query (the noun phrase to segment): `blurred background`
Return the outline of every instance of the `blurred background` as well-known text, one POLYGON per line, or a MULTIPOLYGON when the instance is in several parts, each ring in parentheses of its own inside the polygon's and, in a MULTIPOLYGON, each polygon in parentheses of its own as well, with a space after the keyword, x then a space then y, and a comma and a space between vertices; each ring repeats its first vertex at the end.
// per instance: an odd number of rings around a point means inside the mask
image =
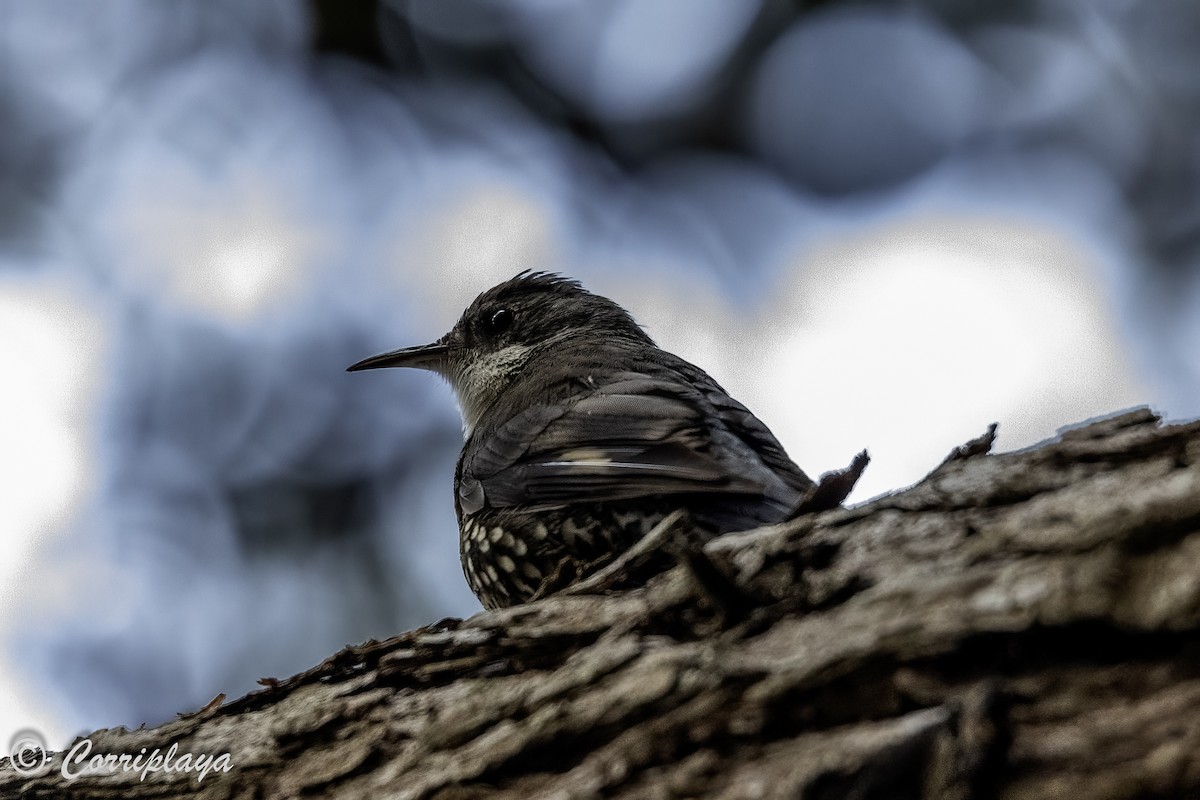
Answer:
POLYGON ((449 389, 427 373, 344 374, 362 356, 439 337, 477 292, 528 267, 564 271, 628 307, 662 345, 700 364, 767 422, 810 475, 844 466, 864 446, 874 457, 854 500, 914 483, 952 448, 998 421, 1001 448, 1027 447, 1068 424, 1145 402, 1176 419, 1200 414, 1200 5, 1191 0, 913 0, 904 3, 759 0, 253 0, 0 0, 0 746, 16 728, 39 727, 56 745, 98 726, 150 724, 306 668, 342 646, 479 609, 460 574, 451 485, 461 426, 449 389))

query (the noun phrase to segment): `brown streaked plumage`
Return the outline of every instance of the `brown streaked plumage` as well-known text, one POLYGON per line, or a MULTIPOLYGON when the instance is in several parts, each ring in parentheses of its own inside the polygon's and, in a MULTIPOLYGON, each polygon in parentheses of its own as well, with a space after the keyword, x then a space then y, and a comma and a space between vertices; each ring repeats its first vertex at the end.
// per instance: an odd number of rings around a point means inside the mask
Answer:
POLYGON ((436 342, 368 358, 348 368, 419 367, 442 374, 456 390, 467 435, 454 480, 462 563, 469 585, 487 608, 507 606, 559 590, 615 558, 673 509, 684 507, 696 523, 714 533, 782 521, 813 484, 786 454, 767 427, 699 368, 657 346, 621 307, 567 279, 547 273, 523 273, 476 297, 451 331, 436 342))

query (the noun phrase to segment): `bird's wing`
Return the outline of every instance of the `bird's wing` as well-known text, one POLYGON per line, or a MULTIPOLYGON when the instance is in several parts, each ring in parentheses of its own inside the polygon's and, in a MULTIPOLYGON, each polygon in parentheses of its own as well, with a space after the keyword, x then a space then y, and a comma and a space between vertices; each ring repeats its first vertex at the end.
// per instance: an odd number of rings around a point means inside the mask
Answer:
POLYGON ((755 452, 764 465, 793 489, 801 493, 806 492, 815 484, 792 460, 766 425, 744 406, 724 392, 718 389, 706 392, 707 399, 727 428, 755 452))
POLYGON ((460 476, 460 502, 467 513, 484 506, 557 507, 584 497, 597 502, 679 493, 722 493, 764 498, 783 507, 795 499, 790 489, 742 438, 728 430, 697 388, 675 382, 635 376, 577 396, 566 402, 532 407, 513 417, 473 447, 460 476))

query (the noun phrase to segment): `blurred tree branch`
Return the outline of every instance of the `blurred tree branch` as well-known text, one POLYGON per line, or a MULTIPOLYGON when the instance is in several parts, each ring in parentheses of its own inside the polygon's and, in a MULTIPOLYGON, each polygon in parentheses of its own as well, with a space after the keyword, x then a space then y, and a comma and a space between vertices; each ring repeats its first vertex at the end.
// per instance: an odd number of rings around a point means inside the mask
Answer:
POLYGON ((379 27, 379 0, 358 0, 352 3, 339 2, 335 0, 309 0, 313 21, 314 34, 313 49, 318 52, 332 52, 352 57, 370 64, 384 65, 388 63, 381 45, 379 27))
POLYGON ((57 772, 27 780, 0 766, 0 795, 30 797, 289 797, 346 798, 741 797, 1082 798, 1171 797, 1200 793, 1200 423, 1164 427, 1149 411, 1140 410, 1066 432, 1056 441, 1019 453, 987 456, 988 436, 960 448, 917 486, 863 506, 808 516, 782 526, 721 537, 704 548, 708 561, 751 602, 736 616, 721 610, 695 571, 682 564, 632 591, 610 596, 573 595, 440 623, 384 641, 346 649, 308 672, 152 730, 93 733, 93 752, 132 752, 177 743, 180 752, 231 752, 233 770, 196 781, 192 774, 99 775, 66 782, 57 772))

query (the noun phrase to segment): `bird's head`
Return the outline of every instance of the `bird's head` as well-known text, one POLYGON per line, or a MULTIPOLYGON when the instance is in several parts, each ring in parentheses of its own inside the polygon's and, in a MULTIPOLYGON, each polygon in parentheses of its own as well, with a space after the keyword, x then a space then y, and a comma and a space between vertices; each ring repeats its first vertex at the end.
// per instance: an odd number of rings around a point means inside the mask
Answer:
POLYGON ((598 353, 614 345, 654 346, 652 341, 623 308, 607 298, 590 293, 576 281, 543 272, 525 272, 478 295, 448 334, 429 344, 399 349, 365 359, 349 367, 348 371, 390 367, 413 367, 434 371, 448 380, 458 397, 468 433, 486 410, 520 376, 535 357, 549 356, 551 364, 555 354, 583 348, 598 353))

